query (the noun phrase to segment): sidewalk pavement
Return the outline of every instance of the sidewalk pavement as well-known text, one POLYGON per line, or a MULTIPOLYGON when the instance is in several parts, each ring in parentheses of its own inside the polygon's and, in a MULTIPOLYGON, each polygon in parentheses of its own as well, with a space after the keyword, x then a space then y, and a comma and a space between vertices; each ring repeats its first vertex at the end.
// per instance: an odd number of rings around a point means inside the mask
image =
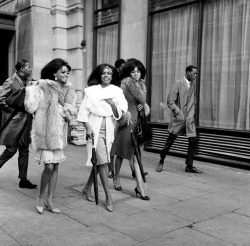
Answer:
MULTIPOLYGON (((63 212, 59 214, 54 214, 45 210, 42 216, 36 212, 35 203, 38 190, 19 189, 18 184, 17 154, 0 171, 0 246, 84 246, 119 246, 123 245, 152 246, 207 246, 220 246, 241 245, 250 246, 250 175, 249 171, 207 163, 195 161, 195 166, 202 170, 204 174, 192 174, 184 172, 184 159, 173 157, 166 157, 163 173, 155 172, 155 166, 159 159, 159 155, 143 151, 143 161, 145 168, 149 173, 147 180, 147 194, 152 200, 144 201, 135 197, 134 189, 137 183, 132 178, 128 161, 124 161, 121 171, 121 178, 122 192, 114 190, 112 180, 109 179, 114 206, 114 213, 108 212, 105 207, 105 196, 99 179, 99 191, 100 203, 97 210, 95 203, 88 202, 81 194, 81 189, 87 180, 90 170, 85 166, 86 158, 86 147, 78 147, 70 145, 65 150, 67 160, 60 164, 58 182, 55 195, 55 205, 63 212)), ((31 148, 28 177, 32 183, 39 184, 41 174, 43 167, 34 161, 35 152, 31 148)), ((0 146, 0 153, 4 150, 4 146, 0 146)))

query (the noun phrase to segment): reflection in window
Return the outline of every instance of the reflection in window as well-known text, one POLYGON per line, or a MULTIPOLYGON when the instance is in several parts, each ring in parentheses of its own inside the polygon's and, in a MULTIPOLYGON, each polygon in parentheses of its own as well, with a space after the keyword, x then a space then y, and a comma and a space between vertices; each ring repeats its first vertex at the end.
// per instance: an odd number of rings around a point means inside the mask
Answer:
POLYGON ((233 1, 229 0, 227 1, 207 1, 204 7, 204 12, 202 44, 201 82, 200 85, 200 109, 199 122, 201 126, 242 130, 250 130, 250 38, 250 0, 243 0, 233 1))
POLYGON ((115 24, 97 29, 97 64, 106 63, 113 65, 115 62, 117 58, 118 40, 118 24, 115 24))
POLYGON ((152 49, 152 90, 151 99, 151 121, 164 123, 169 122, 170 111, 167 106, 166 100, 172 84, 175 80, 184 77, 186 65, 197 65, 197 53, 198 31, 198 8, 196 4, 156 14, 153 15, 153 22, 152 31, 153 35, 152 40, 153 40, 152 49))

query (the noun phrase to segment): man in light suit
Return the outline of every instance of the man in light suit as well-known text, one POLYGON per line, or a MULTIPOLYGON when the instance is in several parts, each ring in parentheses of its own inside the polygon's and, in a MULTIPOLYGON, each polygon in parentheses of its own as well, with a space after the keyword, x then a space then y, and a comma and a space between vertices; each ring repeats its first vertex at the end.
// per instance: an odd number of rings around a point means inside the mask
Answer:
POLYGON ((186 74, 184 78, 177 80, 173 83, 172 87, 167 99, 167 103, 168 107, 172 110, 172 116, 170 120, 168 131, 169 131, 169 136, 160 154, 161 159, 160 160, 156 167, 156 172, 161 172, 163 168, 164 160, 169 151, 170 147, 172 146, 178 135, 181 135, 185 129, 189 142, 188 151, 186 159, 186 165, 185 172, 196 173, 203 173, 193 166, 193 158, 197 143, 197 139, 195 121, 196 94, 196 87, 197 67, 190 65, 186 69, 186 74))

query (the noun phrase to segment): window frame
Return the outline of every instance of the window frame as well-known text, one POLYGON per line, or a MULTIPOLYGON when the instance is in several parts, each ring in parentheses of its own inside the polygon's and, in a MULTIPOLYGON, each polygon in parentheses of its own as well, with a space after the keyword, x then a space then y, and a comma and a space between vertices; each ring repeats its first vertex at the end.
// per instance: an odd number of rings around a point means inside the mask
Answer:
MULTIPOLYGON (((117 59, 120 55, 120 39, 121 19, 121 0, 118 0, 118 4, 112 5, 111 6, 100 9, 97 9, 97 1, 99 0, 94 0, 96 1, 93 1, 94 8, 93 19, 93 63, 93 67, 95 67, 98 65, 97 62, 97 35, 98 29, 105 27, 115 25, 113 24, 118 24, 118 35, 117 54, 117 59), (107 23, 99 25, 96 25, 95 21, 98 13, 101 12, 111 9, 116 9, 114 8, 118 8, 118 20, 116 21, 111 21, 107 23)), ((111 65, 113 65, 112 63, 111 65)))

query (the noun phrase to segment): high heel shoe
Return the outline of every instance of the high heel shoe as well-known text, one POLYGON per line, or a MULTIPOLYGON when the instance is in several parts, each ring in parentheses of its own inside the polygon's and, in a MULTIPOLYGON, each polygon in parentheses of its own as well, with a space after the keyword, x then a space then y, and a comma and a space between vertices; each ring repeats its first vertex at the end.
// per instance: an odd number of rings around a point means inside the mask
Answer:
POLYGON ((109 212, 113 212, 113 205, 107 205, 107 200, 106 203, 106 208, 109 212))
POLYGON ((136 198, 138 194, 142 200, 150 200, 150 197, 146 196, 142 196, 141 192, 139 191, 137 187, 135 188, 136 198))
POLYGON ((43 212, 44 207, 43 206, 44 202, 43 204, 42 198, 41 200, 38 196, 36 202, 36 209, 39 214, 42 214, 43 212))
POLYGON ((115 177, 114 176, 114 171, 109 171, 108 173, 108 177, 111 178, 115 177))
POLYGON ((59 209, 54 207, 53 204, 48 205, 50 204, 48 202, 43 204, 45 205, 45 206, 47 210, 53 213, 55 213, 60 214, 61 212, 59 209))
POLYGON ((112 212, 113 212, 113 205, 107 206, 106 204, 106 207, 107 211, 112 212))
POLYGON ((114 185, 115 190, 120 191, 122 191, 122 187, 120 186, 121 187, 117 187, 114 185))
POLYGON ((113 179, 114 186, 115 190, 120 191, 122 191, 122 187, 120 186, 116 187, 115 184, 115 180, 113 179))
POLYGON ((83 189, 82 192, 83 196, 86 196, 87 201, 94 202, 95 201, 93 197, 92 196, 88 196, 87 191, 83 189))

